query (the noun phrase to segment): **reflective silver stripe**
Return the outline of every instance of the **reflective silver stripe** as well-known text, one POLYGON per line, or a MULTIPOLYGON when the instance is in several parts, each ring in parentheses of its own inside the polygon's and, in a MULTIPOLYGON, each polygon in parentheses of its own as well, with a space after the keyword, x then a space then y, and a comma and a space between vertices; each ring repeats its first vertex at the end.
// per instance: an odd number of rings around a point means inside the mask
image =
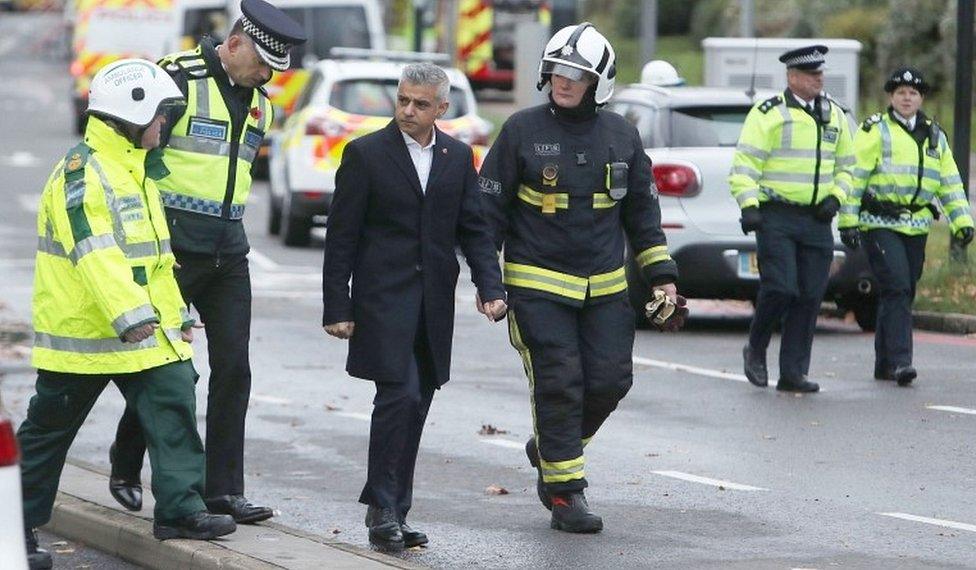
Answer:
POLYGON ((266 132, 266 128, 267 124, 269 111, 268 106, 268 99, 259 93, 256 92, 257 94, 261 111, 261 115, 259 119, 257 128, 263 132, 266 132))
POLYGON ((742 165, 734 165, 731 170, 731 174, 737 174, 744 175, 756 181, 758 181, 761 177, 761 173, 757 170, 748 166, 742 165))
POLYGON ((924 204, 929 202, 934 198, 934 193, 930 191, 924 190, 918 194, 916 198, 918 202, 924 204))
POLYGON ((840 212, 843 214, 850 214, 855 215, 859 212, 859 207, 854 205, 845 205, 847 204, 841 206, 840 212))
POLYGON ((758 200, 759 196, 759 192, 755 190, 748 190, 740 193, 735 196, 735 198, 740 207, 743 207, 745 203, 749 200, 754 199, 758 200))
POLYGON ((170 239, 164 239, 159 241, 159 251, 160 255, 171 254, 172 252, 171 246, 170 239))
POLYGON ((182 340, 181 329, 175 328, 168 328, 163 331, 165 336, 170 340, 175 341, 182 340))
MULTIPOLYGON (((780 149, 775 149, 771 151, 771 156, 777 158, 817 159, 817 151, 814 149, 804 149, 782 148, 780 149)), ((823 151, 821 154, 821 158, 825 160, 833 158, 834 154, 832 151, 823 151)))
POLYGON ((90 156, 88 164, 92 165, 98 176, 103 187, 108 209, 113 221, 113 234, 117 243, 122 244, 127 241, 122 221, 120 215, 120 211, 116 204, 116 199, 114 190, 99 162, 94 158, 90 156))
POLYGON ((947 213, 948 216, 951 221, 955 222, 958 218, 969 215, 969 208, 965 206, 960 206, 947 213))
MULTIPOLYGON (((886 173, 893 174, 897 174, 917 176, 919 172, 917 165, 888 165, 886 166, 882 166, 881 170, 886 173)), ((940 175, 938 171, 926 167, 923 171, 923 177, 935 180, 940 180, 940 175)))
POLYGON ((59 257, 68 258, 67 254, 64 249, 62 244, 54 240, 49 236, 38 236, 38 245, 37 247, 38 251, 59 257))
POLYGON ((891 133, 889 127, 886 122, 882 120, 879 125, 882 141, 882 164, 890 164, 892 153, 892 146, 891 133))
POLYGON ((941 177, 941 185, 946 186, 957 184, 962 184, 961 175, 955 174, 957 175, 953 175, 946 177, 941 177))
POLYGON ((854 165, 856 162, 856 158, 851 155, 847 156, 840 157, 836 159, 836 164, 841 167, 845 168, 854 165))
POLYGON ((813 184, 815 179, 814 175, 809 174, 786 172, 772 172, 766 171, 763 175, 763 179, 767 181, 787 182, 813 184))
POLYGON ((84 256, 96 250, 112 248, 118 246, 113 236, 106 234, 96 236, 91 236, 75 244, 75 246, 68 256, 76 266, 84 256))
POLYGON ((872 171, 858 167, 855 167, 852 171, 852 175, 857 178, 862 179, 866 179, 871 175, 872 171))
POLYGON ((230 157, 231 144, 229 142, 181 136, 172 136, 167 144, 167 148, 184 151, 208 155, 230 157))
POLYGON ((793 120, 789 110, 785 103, 777 106, 778 109, 783 119, 780 148, 792 148, 793 128, 793 120))
POLYGON ((255 159, 258 150, 254 148, 249 145, 242 143, 239 148, 238 158, 247 162, 250 163, 255 159))
POLYGON ((155 311, 151 305, 146 304, 126 312, 112 321, 112 328, 120 335, 130 328, 144 322, 157 319, 155 311))
POLYGON ((966 200, 966 196, 964 192, 960 191, 956 191, 940 196, 940 200, 943 204, 947 204, 955 201, 962 200, 966 200))
POLYGON ((108 353, 134 351, 158 346, 156 338, 152 336, 139 343, 126 343, 117 338, 102 338, 96 339, 68 337, 37 331, 35 333, 34 346, 37 347, 68 352, 93 354, 98 353, 108 353))
POLYGON ((157 242, 139 242, 141 243, 129 244, 124 244, 122 248, 128 258, 132 258, 153 256, 157 255, 157 242))
POLYGON ((842 178, 835 179, 835 185, 841 188, 846 194, 850 195, 852 191, 852 187, 846 180, 842 178))
POLYGON ((769 152, 744 143, 739 143, 736 148, 736 151, 753 157, 761 160, 765 160, 769 157, 769 152))
POLYGON ((210 83, 208 78, 199 79, 194 81, 197 101, 196 115, 209 118, 210 116, 209 94, 210 88, 210 83))

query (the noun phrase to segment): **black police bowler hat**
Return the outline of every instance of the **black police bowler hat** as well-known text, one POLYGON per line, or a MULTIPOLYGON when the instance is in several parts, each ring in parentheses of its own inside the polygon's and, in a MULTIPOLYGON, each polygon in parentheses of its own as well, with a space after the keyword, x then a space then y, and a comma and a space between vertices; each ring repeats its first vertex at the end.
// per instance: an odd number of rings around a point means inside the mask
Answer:
POLYGON ((826 69, 824 56, 829 50, 825 45, 811 45, 788 51, 784 53, 779 57, 779 61, 785 64, 788 68, 792 68, 804 71, 821 71, 826 69))
POLYGON ((884 90, 889 93, 894 92, 899 86, 909 86, 914 88, 923 95, 927 93, 931 88, 930 84, 926 82, 922 73, 914 67, 900 67, 893 71, 884 85, 884 90))
POLYGON ((301 25, 281 10, 264 0, 241 0, 241 21, 244 32, 253 40, 259 56, 273 69, 281 71, 288 70, 290 63, 289 50, 295 46, 305 43, 307 39, 305 32, 301 25))

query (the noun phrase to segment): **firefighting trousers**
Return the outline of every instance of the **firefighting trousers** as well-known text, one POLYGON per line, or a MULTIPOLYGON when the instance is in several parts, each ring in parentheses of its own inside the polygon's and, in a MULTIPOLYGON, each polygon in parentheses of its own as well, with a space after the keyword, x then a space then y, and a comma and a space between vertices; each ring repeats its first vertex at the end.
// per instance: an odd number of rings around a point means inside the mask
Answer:
POLYGON ((543 298, 511 294, 508 314, 510 341, 521 356, 529 384, 535 436, 539 451, 544 482, 549 494, 564 493, 583 489, 587 486, 583 449, 632 386, 632 359, 635 325, 635 315, 625 294, 599 303, 590 302, 578 307, 543 298))
POLYGON ((926 235, 909 236, 889 230, 878 229, 863 232, 863 246, 867 251, 869 263, 878 283, 879 293, 875 338, 876 369, 889 371, 901 366, 911 365, 913 355, 911 307, 916 293, 916 285, 922 274, 925 255, 926 235))
POLYGON ((69 448, 96 401, 109 382, 114 382, 135 414, 145 436, 152 468, 152 490, 156 501, 154 517, 159 521, 172 521, 206 509, 203 499, 205 460, 203 446, 196 428, 194 385, 197 375, 190 360, 163 365, 136 373, 112 375, 69 374, 39 370, 35 394, 30 400, 27 416, 16 434, 23 453, 22 464, 24 522, 27 528, 41 527, 50 520, 61 474, 69 448))

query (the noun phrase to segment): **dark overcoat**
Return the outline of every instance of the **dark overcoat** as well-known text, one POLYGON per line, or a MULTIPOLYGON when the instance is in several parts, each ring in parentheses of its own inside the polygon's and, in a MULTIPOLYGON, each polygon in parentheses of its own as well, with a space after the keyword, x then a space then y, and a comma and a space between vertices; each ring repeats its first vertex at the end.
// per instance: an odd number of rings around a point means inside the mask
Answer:
POLYGON ((498 257, 481 210, 477 178, 470 147, 438 130, 426 192, 421 191, 419 179, 399 127, 393 121, 385 128, 348 143, 336 175, 336 188, 328 219, 323 272, 324 325, 345 321, 356 323, 350 343, 346 370, 353 376, 380 382, 403 382, 419 329, 426 332, 429 362, 420 369, 433 370, 438 387, 449 380, 454 320, 455 292, 459 269, 456 247, 460 246, 471 270, 472 279, 483 301, 504 299, 498 257))

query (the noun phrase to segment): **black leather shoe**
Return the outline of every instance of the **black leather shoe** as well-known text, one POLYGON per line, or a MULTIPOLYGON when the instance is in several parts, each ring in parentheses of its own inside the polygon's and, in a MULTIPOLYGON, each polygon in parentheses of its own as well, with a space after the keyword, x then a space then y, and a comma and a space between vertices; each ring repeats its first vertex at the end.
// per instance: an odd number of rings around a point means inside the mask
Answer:
POLYGON ((911 365, 906 365, 904 366, 900 366, 895 369, 893 373, 893 379, 897 381, 898 386, 909 386, 917 376, 917 371, 911 365))
POLYGON ((749 382, 758 387, 764 387, 768 386, 768 375, 765 357, 765 353, 761 354, 757 351, 753 350, 749 344, 743 347, 744 372, 749 382))
POLYGON ((109 482, 109 488, 111 496, 127 510, 136 512, 142 510, 143 500, 143 489, 141 485, 141 481, 138 473, 133 476, 121 475, 115 471, 115 458, 116 448, 114 443, 110 446, 109 453, 110 463, 112 466, 112 471, 109 482))
POLYGON ((876 380, 887 381, 891 381, 895 380, 894 373, 890 368, 882 366, 876 364, 874 370, 874 377, 876 380))
POLYGON ((603 523, 601 518, 590 511, 582 490, 573 493, 553 495, 552 500, 552 508, 551 528, 572 533, 593 533, 600 532, 603 528, 603 523))
POLYGON ((810 381, 804 376, 792 379, 788 378, 780 378, 777 385, 777 390, 786 392, 809 393, 819 392, 820 386, 815 382, 810 381))
POLYGON ((525 446, 525 450, 531 465, 537 470, 537 494, 540 501, 547 510, 552 510, 551 498, 546 490, 543 480, 542 470, 535 438, 533 437, 528 440, 525 446))
POLYGON ((173 521, 154 521, 153 532, 156 539, 163 540, 178 538, 184 538, 200 540, 209 540, 236 532, 236 524, 231 516, 224 514, 212 514, 206 511, 200 511, 173 521))
POLYGON ((400 530, 402 535, 404 546, 407 548, 415 547, 427 544, 429 540, 427 536, 424 532, 413 529, 407 524, 405 520, 400 521, 400 530))
POLYGON ((28 565, 30 570, 47 570, 53 568, 53 560, 51 554, 38 546, 38 541, 35 529, 27 529, 25 533, 25 541, 28 565))
POLYGON ((236 523, 245 524, 249 524, 265 520, 271 518, 274 514, 271 508, 252 504, 242 495, 224 495, 205 499, 205 503, 210 513, 231 515, 236 523))
POLYGON ((367 509, 366 524, 369 528, 368 532, 369 542, 380 550, 393 551, 402 551, 405 546, 404 536, 397 516, 391 508, 382 508, 371 506, 367 509))

